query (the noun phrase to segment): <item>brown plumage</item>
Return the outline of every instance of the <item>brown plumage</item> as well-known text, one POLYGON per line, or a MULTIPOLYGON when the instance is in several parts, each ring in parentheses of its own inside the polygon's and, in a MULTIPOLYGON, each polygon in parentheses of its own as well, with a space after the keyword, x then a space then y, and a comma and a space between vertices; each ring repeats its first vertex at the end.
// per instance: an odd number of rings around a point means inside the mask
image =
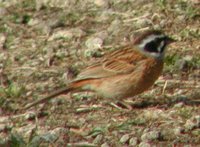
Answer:
POLYGON ((116 50, 109 53, 96 62, 88 66, 86 69, 82 70, 75 80, 71 81, 69 85, 41 99, 26 106, 25 109, 27 109, 37 104, 42 103, 54 97, 63 93, 73 92, 80 91, 91 91, 96 92, 98 96, 113 99, 121 99, 134 96, 141 93, 146 90, 153 85, 161 73, 163 68, 163 58, 164 50, 165 46, 174 40, 166 36, 162 32, 156 31, 149 31, 136 38, 135 42, 121 49, 116 50))

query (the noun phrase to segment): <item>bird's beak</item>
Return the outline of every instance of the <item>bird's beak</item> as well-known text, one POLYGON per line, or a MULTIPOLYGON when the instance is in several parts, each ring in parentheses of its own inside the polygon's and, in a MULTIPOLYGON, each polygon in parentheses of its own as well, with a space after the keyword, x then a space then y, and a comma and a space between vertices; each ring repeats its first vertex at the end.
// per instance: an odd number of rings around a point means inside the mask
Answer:
POLYGON ((169 44, 176 42, 176 40, 170 37, 167 37, 166 41, 168 45, 169 44))

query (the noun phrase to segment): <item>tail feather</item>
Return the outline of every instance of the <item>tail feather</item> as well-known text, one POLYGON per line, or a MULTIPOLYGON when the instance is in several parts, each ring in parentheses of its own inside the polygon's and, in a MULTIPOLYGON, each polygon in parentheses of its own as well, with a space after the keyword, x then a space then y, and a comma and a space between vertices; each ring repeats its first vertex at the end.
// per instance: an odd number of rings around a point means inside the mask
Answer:
POLYGON ((40 99, 28 104, 23 108, 22 109, 26 110, 32 107, 41 103, 43 103, 61 94, 66 93, 73 91, 80 91, 84 90, 81 88, 85 85, 89 84, 91 82, 92 84, 93 79, 89 80, 88 79, 86 80, 82 80, 74 81, 71 83, 66 87, 60 89, 40 99))
POLYGON ((70 92, 70 91, 73 89, 69 87, 65 87, 63 88, 62 88, 58 90, 57 91, 50 94, 45 97, 42 98, 31 103, 26 105, 23 109, 25 109, 25 110, 30 108, 41 103, 43 103, 53 98, 54 97, 55 97, 61 94, 70 92))

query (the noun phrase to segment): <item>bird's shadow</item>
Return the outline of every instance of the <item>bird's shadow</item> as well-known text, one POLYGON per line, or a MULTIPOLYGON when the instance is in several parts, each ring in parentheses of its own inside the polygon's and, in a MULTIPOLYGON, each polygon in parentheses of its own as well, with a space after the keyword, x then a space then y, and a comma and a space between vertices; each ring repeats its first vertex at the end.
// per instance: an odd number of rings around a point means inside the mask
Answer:
POLYGON ((150 107, 167 108, 175 106, 177 104, 182 103, 183 105, 194 106, 199 106, 200 104, 200 96, 193 98, 195 97, 190 98, 192 97, 182 96, 177 96, 173 98, 171 97, 172 98, 160 97, 161 98, 154 100, 156 99, 151 100, 153 99, 145 99, 143 98, 142 100, 138 101, 136 101, 130 104, 133 109, 135 108, 136 109, 141 109, 150 107))

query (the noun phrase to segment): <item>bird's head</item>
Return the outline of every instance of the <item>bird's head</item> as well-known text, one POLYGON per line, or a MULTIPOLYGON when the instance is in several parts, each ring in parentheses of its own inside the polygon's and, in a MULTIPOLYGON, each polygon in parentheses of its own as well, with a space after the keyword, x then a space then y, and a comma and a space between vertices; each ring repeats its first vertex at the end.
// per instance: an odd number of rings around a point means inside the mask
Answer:
POLYGON ((150 56, 159 59, 163 59, 167 45, 175 41, 175 40, 164 34, 163 32, 155 30, 150 30, 152 31, 147 31, 143 33, 137 37, 136 38, 134 42, 134 46, 135 44, 139 49, 143 53, 148 56, 150 56))

